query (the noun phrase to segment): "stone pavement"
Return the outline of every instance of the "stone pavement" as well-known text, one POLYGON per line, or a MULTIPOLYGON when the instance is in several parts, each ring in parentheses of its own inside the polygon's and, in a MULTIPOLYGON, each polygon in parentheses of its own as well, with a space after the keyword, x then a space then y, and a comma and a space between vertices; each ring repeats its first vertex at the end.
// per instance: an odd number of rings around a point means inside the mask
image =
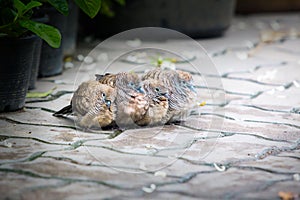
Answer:
MULTIPOLYGON (((89 67, 79 69, 80 61, 73 61, 74 67, 69 63, 69 68, 60 76, 40 79, 34 92, 44 92, 55 88, 51 95, 43 98, 28 98, 24 111, 0 114, 0 185, 1 199, 172 199, 299 199, 300 191, 300 44, 299 14, 282 14, 278 15, 266 15, 235 18, 232 26, 223 38, 198 40, 205 48, 215 64, 220 75, 206 74, 205 78, 222 80, 223 88, 211 88, 198 83, 199 98, 208 102, 205 106, 201 107, 184 122, 160 127, 150 127, 124 131, 110 130, 86 132, 78 131, 70 118, 60 119, 52 116, 53 112, 68 104, 74 90, 74 76, 82 77, 89 72, 89 67), (225 94, 223 101, 212 102, 209 94, 224 90, 225 94)), ((84 61, 91 64, 107 59, 106 54, 98 52, 101 56, 88 58, 84 61)), ((78 49, 78 54, 87 55, 90 49, 89 45, 81 44, 78 49)), ((104 51, 118 51, 118 44, 104 51)), ((173 40, 168 43, 182 42, 173 40)))

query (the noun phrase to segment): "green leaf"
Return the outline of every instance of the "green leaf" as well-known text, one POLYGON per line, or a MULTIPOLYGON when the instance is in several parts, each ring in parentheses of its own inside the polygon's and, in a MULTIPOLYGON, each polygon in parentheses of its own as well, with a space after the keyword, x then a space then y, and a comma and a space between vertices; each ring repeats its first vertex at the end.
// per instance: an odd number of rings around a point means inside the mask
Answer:
POLYGON ((114 17, 115 15, 115 13, 111 10, 110 6, 111 8, 111 2, 107 0, 103 0, 102 3, 100 12, 106 16, 109 17, 114 17))
POLYGON ((16 11, 12 10, 14 9, 8 8, 4 7, 6 8, 1 8, 0 11, 1 15, 0 20, 1 27, 0 25, 0 30, 8 25, 13 24, 17 17, 17 15, 16 11))
POLYGON ((49 3, 61 13, 66 16, 67 14, 68 16, 69 11, 68 4, 67 0, 47 0, 48 2, 49 3))
POLYGON ((119 5, 124 6, 126 4, 125 0, 115 0, 119 5))
POLYGON ((56 88, 55 86, 54 88, 48 91, 44 92, 29 92, 26 94, 26 98, 44 98, 52 94, 53 92, 56 88))
POLYGON ((23 14, 27 12, 33 8, 38 7, 42 5, 43 4, 37 1, 32 1, 26 5, 24 11, 23 9, 23 14))
POLYGON ((51 47, 55 48, 59 48, 61 43, 61 35, 58 29, 57 29, 52 26, 47 25, 42 23, 40 23, 30 20, 20 20, 19 22, 20 26, 21 26, 31 31, 47 42, 51 47))
POLYGON ((21 16, 23 12, 26 8, 25 4, 24 4, 19 0, 14 0, 14 6, 17 10, 18 12, 18 16, 21 16))
POLYGON ((84 11, 90 18, 94 18, 96 16, 100 9, 101 5, 101 0, 75 0, 76 3, 82 11, 84 11))

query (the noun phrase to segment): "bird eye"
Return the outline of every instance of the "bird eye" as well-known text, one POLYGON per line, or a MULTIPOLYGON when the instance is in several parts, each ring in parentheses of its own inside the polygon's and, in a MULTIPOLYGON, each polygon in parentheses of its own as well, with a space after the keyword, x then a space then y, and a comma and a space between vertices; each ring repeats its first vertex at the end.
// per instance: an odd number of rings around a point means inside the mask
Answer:
POLYGON ((132 87, 134 86, 133 82, 129 82, 129 86, 132 87))
POLYGON ((155 89, 156 92, 159 92, 160 90, 157 86, 155 89))
POLYGON ((102 93, 102 97, 105 98, 106 97, 105 93, 102 93))

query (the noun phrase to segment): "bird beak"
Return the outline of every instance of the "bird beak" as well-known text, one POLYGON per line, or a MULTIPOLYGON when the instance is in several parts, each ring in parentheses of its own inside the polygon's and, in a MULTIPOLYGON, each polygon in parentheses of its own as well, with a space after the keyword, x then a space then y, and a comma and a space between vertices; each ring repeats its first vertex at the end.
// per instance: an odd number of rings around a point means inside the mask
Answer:
POLYGON ((165 93, 160 93, 160 95, 166 97, 168 100, 170 96, 169 95, 166 91, 165 93))
POLYGON ((111 101, 109 100, 105 100, 105 103, 108 108, 110 108, 111 104, 111 101))
POLYGON ((196 91, 194 86, 192 85, 190 85, 188 86, 190 90, 196 94, 197 94, 197 91, 196 91))
POLYGON ((140 93, 145 94, 145 92, 141 86, 140 85, 137 89, 138 92, 140 93))

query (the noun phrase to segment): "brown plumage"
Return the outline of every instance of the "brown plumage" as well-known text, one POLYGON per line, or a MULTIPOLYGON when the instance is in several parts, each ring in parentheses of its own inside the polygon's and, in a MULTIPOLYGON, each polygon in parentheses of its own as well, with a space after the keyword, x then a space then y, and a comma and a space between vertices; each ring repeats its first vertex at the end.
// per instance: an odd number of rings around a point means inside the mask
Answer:
POLYGON ((186 112, 190 109, 194 102, 196 95, 193 86, 193 80, 190 73, 178 70, 166 70, 156 69, 146 73, 142 78, 143 82, 135 73, 129 73, 123 72, 115 74, 96 75, 96 80, 85 82, 80 85, 73 96, 70 104, 54 114, 54 116, 61 116, 73 113, 78 117, 78 125, 85 128, 104 127, 115 124, 122 128, 132 128, 140 126, 153 125, 158 125, 182 119, 186 112))
POLYGON ((181 79, 181 84, 184 91, 185 89, 186 95, 187 93, 187 98, 188 104, 186 108, 188 109, 193 107, 194 105, 195 107, 195 102, 197 94, 194 87, 194 84, 192 75, 188 72, 183 71, 179 70, 176 70, 176 71, 179 76, 180 81, 181 79))
POLYGON ((195 96, 193 89, 192 80, 192 76, 187 72, 182 71, 178 70, 167 70, 155 69, 148 72, 143 76, 142 80, 146 80, 151 78, 162 81, 165 86, 169 89, 169 107, 166 115, 163 119, 164 122, 170 122, 180 120, 191 107, 193 103, 195 96))
POLYGON ((92 81, 83 82, 78 88, 75 92, 72 98, 70 106, 67 106, 54 114, 54 116, 60 116, 73 113, 74 115, 78 117, 78 126, 85 128, 94 128, 105 127, 113 123, 115 109, 113 103, 115 100, 115 90, 112 88, 104 84, 101 84, 97 81, 94 80, 92 81))
POLYGON ((108 85, 111 87, 115 88, 116 86, 116 82, 118 74, 114 74, 106 73, 105 75, 95 74, 96 78, 97 81, 103 84, 108 85))
MULTIPOLYGON (((185 117, 190 114, 190 109, 194 108, 196 105, 196 101, 197 93, 194 87, 194 84, 192 76, 189 72, 187 72, 180 70, 176 70, 177 74, 179 75, 179 79, 181 83, 180 85, 186 96, 186 104, 183 108, 181 112, 178 114, 179 118, 185 117)), ((174 115, 173 120, 178 120, 178 117, 174 115)))
POLYGON ((116 89, 116 98, 114 102, 115 110, 115 121, 118 126, 122 128, 133 127, 137 126, 136 122, 142 119, 148 110, 149 104, 147 100, 145 95, 142 91, 140 85, 140 78, 134 73, 130 73, 123 72, 116 74, 96 75, 97 79, 100 83, 109 85, 111 87, 116 89))
POLYGON ((149 103, 149 107, 145 115, 142 119, 137 122, 137 124, 142 126, 149 125, 155 125, 164 124, 163 119, 166 115, 168 110, 168 88, 164 87, 163 83, 159 80, 151 79, 147 79, 142 82, 141 85, 146 94, 147 99, 149 103))

